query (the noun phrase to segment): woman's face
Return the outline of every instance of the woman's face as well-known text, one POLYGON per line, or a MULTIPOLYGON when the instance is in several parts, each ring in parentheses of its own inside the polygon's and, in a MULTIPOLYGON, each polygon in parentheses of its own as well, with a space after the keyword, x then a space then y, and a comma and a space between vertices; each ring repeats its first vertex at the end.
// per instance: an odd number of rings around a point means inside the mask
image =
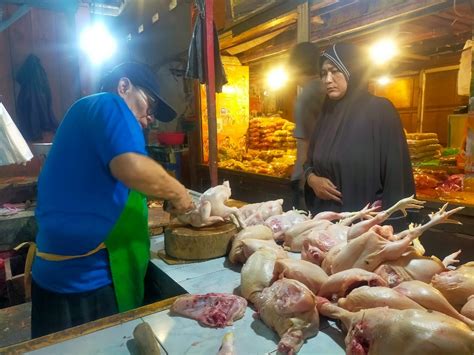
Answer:
POLYGON ((334 65, 329 60, 325 60, 322 67, 321 72, 321 78, 326 87, 327 94, 330 99, 334 100, 338 100, 342 98, 346 94, 348 85, 347 81, 343 73, 334 65))

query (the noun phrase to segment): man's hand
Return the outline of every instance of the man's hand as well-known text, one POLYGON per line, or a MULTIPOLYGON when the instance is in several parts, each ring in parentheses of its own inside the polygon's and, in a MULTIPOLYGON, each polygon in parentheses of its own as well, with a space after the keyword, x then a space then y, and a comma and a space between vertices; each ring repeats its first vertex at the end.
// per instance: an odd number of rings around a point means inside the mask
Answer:
POLYGON ((194 210, 196 206, 195 205, 190 195, 186 192, 186 193, 173 200, 169 200, 165 210, 169 213, 173 215, 180 215, 185 214, 194 210))
POLYGON ((333 200, 337 202, 342 203, 342 195, 340 191, 339 192, 337 188, 329 179, 322 177, 317 176, 314 174, 310 174, 307 181, 309 186, 313 189, 314 192, 317 197, 323 200, 333 200))

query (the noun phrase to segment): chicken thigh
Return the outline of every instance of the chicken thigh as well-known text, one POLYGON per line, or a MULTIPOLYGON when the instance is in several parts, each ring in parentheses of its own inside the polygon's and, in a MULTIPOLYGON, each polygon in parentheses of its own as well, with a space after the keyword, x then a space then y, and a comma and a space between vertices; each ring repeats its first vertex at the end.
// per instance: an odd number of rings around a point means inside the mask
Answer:
POLYGON ((440 312, 466 323, 470 328, 474 330, 474 321, 460 314, 446 299, 439 291, 430 285, 420 281, 415 280, 403 282, 393 289, 394 290, 406 296, 420 305, 427 309, 440 312))
POLYGON ((463 307, 461 310, 461 314, 468 318, 469 318, 472 320, 474 320, 474 295, 473 295, 469 297, 467 302, 463 307))
POLYGON ((469 297, 474 294, 474 262, 469 262, 452 271, 443 272, 434 276, 431 282, 431 285, 438 289, 455 308, 459 311, 466 304, 469 297))
POLYGON ((262 319, 265 324, 276 331, 280 337, 278 348, 279 352, 286 354, 296 354, 299 350, 306 339, 314 336, 318 333, 319 327, 319 316, 316 303, 316 296, 304 285, 296 280, 286 279, 282 279, 273 283, 271 286, 264 289, 255 300, 255 304, 258 316, 262 319))
POLYGON ((330 276, 327 281, 323 284, 318 293, 319 296, 326 298, 334 302, 340 298, 345 297, 354 289, 366 285, 371 286, 387 286, 385 281, 377 275, 371 272, 361 269, 354 268, 340 272, 330 276))
POLYGON ((420 255, 415 250, 410 250, 397 259, 385 262, 377 268, 374 272, 387 281, 389 287, 394 287, 403 281, 418 280, 429 284, 434 275, 448 270, 447 268, 452 262, 456 262, 455 258, 459 253, 459 251, 447 256, 443 261, 434 256, 428 257, 420 255))
POLYGON ((345 298, 341 298, 337 301, 339 306, 347 310, 354 312, 365 309, 380 307, 388 307, 394 309, 425 309, 414 301, 402 294, 394 290, 387 287, 375 287, 363 286, 352 290, 345 298))
POLYGON ((266 249, 260 249, 251 255, 241 269, 241 283, 240 292, 243 297, 254 304, 256 299, 263 290, 270 285, 272 280, 274 267, 277 256, 274 251, 266 249))
POLYGON ((244 262, 256 251, 261 249, 265 249, 273 251, 276 255, 277 259, 282 258, 288 258, 287 252, 273 240, 248 239, 242 240, 242 254, 241 258, 244 262))
POLYGON ((318 309, 321 314, 328 317, 341 320, 348 332, 345 341, 347 355, 360 355, 364 354, 379 355, 418 355, 422 354, 439 355, 453 354, 460 355, 472 355, 474 351, 474 332, 464 323, 441 313, 415 309, 401 310, 386 308, 375 308, 363 310, 356 312, 350 312, 323 299, 318 299, 318 309))
POLYGON ((279 259, 276 261, 273 273, 273 281, 284 278, 294 279, 299 281, 309 288, 314 294, 317 294, 322 285, 327 281, 328 277, 324 271, 318 266, 306 261, 287 258, 288 259, 279 259))
POLYGON ((244 257, 242 248, 243 246, 243 241, 246 239, 250 239, 273 240, 273 234, 270 228, 262 225, 258 225, 254 226, 250 226, 243 229, 234 237, 229 255, 229 261, 234 264, 237 263, 244 263, 246 259, 244 257))

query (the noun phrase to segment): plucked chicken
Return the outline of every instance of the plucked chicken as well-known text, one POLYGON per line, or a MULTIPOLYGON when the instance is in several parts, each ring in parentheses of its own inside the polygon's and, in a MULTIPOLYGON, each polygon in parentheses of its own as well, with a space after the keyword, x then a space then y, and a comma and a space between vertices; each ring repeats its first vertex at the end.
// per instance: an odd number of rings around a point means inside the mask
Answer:
POLYGON ((363 286, 352 290, 345 298, 341 298, 337 301, 339 306, 349 311, 356 312, 365 309, 380 307, 387 307, 395 309, 419 309, 423 310, 424 308, 414 301, 402 294, 394 290, 387 287, 375 287, 363 286))
POLYGON ((278 349, 281 353, 288 354, 296 354, 304 343, 305 339, 315 336, 318 332, 319 328, 319 315, 317 310, 316 297, 305 285, 296 280, 286 279, 282 279, 273 283, 271 286, 264 289, 255 300, 255 304, 258 316, 262 319, 265 324, 276 331, 280 337, 278 349))
POLYGON ((347 330, 345 341, 347 355, 359 355, 363 354, 380 355, 417 355, 421 354, 440 355, 452 354, 461 355, 472 355, 474 351, 474 332, 464 323, 441 313, 415 309, 400 310, 387 308, 388 307, 367 309, 356 312, 351 312, 332 304, 326 300, 318 298, 318 309, 321 314, 328 317, 341 320, 347 330))
POLYGON ((229 253, 229 261, 232 263, 244 263, 246 259, 244 257, 242 248, 243 246, 243 241, 246 239, 250 239, 273 240, 273 234, 271 229, 263 225, 257 225, 255 226, 250 226, 243 229, 233 238, 232 243, 231 249, 229 253))
POLYGON ((473 295, 469 297, 467 302, 463 307, 461 310, 461 314, 466 317, 472 320, 474 320, 474 295, 473 295))
POLYGON ((435 256, 428 257, 421 255, 415 250, 411 249, 396 260, 387 261, 378 267, 374 272, 387 281, 389 287, 394 287, 403 281, 418 280, 429 284, 434 275, 438 274, 444 271, 448 271, 447 267, 454 263, 459 262, 456 258, 460 251, 454 253, 449 255, 442 261, 435 256))
POLYGON ((264 225, 268 226, 273 231, 275 240, 278 241, 284 241, 284 233, 293 226, 299 223, 309 220, 309 217, 302 211, 296 210, 294 209, 279 215, 272 216, 265 220, 264 225))
POLYGON ((371 272, 361 269, 354 268, 347 270, 329 276, 328 280, 323 284, 318 293, 319 296, 326 298, 334 302, 343 297, 345 297, 354 289, 366 285, 373 287, 378 286, 387 286, 386 282, 379 276, 371 272))
POLYGON ((277 259, 277 255, 274 251, 266 249, 260 249, 251 255, 241 269, 241 281, 240 292, 243 297, 252 303, 255 303, 255 300, 266 287, 270 286, 273 275, 274 266, 277 259))
POLYGON ((288 259, 278 259, 276 261, 273 273, 273 281, 284 278, 294 279, 299 281, 305 285, 315 294, 317 294, 322 285, 327 281, 328 277, 326 273, 318 266, 306 261, 286 258, 288 259))
POLYGON ((450 216, 463 208, 462 206, 446 212, 447 203, 437 213, 430 215, 430 220, 426 224, 409 229, 394 236, 393 240, 390 240, 372 230, 348 242, 335 256, 329 268, 330 274, 345 270, 352 268, 361 268, 369 271, 373 271, 383 263, 389 260, 395 260, 402 256, 408 249, 413 240, 417 239, 424 231, 435 225, 443 223, 449 223, 460 224, 460 222, 449 219, 450 216))
POLYGON ((466 304, 469 297, 474 294, 474 262, 469 262, 452 271, 443 272, 434 276, 431 282, 431 285, 438 289, 455 308, 459 311, 466 304))
POLYGON ((239 214, 243 219, 244 226, 263 224, 266 220, 272 216, 281 215, 283 212, 282 204, 283 206, 283 199, 279 199, 272 201, 268 201, 261 203, 251 204, 243 206, 239 210, 239 214))
POLYGON ((273 251, 276 255, 277 259, 282 258, 288 258, 287 252, 279 245, 273 240, 248 239, 242 240, 242 254, 241 259, 245 261, 256 251, 261 249, 265 249, 273 251))
POLYGON ((420 281, 415 280, 411 281, 407 281, 400 284, 392 290, 394 290, 406 296, 428 310, 437 311, 445 314, 466 323, 470 328, 474 330, 474 321, 461 314, 453 307, 439 291, 430 285, 420 281))

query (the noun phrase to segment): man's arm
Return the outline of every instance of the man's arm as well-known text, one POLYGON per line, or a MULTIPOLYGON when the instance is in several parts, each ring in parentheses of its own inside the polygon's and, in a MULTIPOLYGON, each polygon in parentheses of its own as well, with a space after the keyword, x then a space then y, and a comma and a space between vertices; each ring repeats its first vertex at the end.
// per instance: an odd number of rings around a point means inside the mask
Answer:
POLYGON ((150 197, 161 198, 170 201, 175 208, 177 212, 185 212, 189 210, 193 207, 192 199, 187 192, 186 188, 178 181, 167 173, 162 166, 150 158, 141 154, 131 153, 124 153, 113 158, 109 165, 112 175, 131 189, 136 190, 150 197))

